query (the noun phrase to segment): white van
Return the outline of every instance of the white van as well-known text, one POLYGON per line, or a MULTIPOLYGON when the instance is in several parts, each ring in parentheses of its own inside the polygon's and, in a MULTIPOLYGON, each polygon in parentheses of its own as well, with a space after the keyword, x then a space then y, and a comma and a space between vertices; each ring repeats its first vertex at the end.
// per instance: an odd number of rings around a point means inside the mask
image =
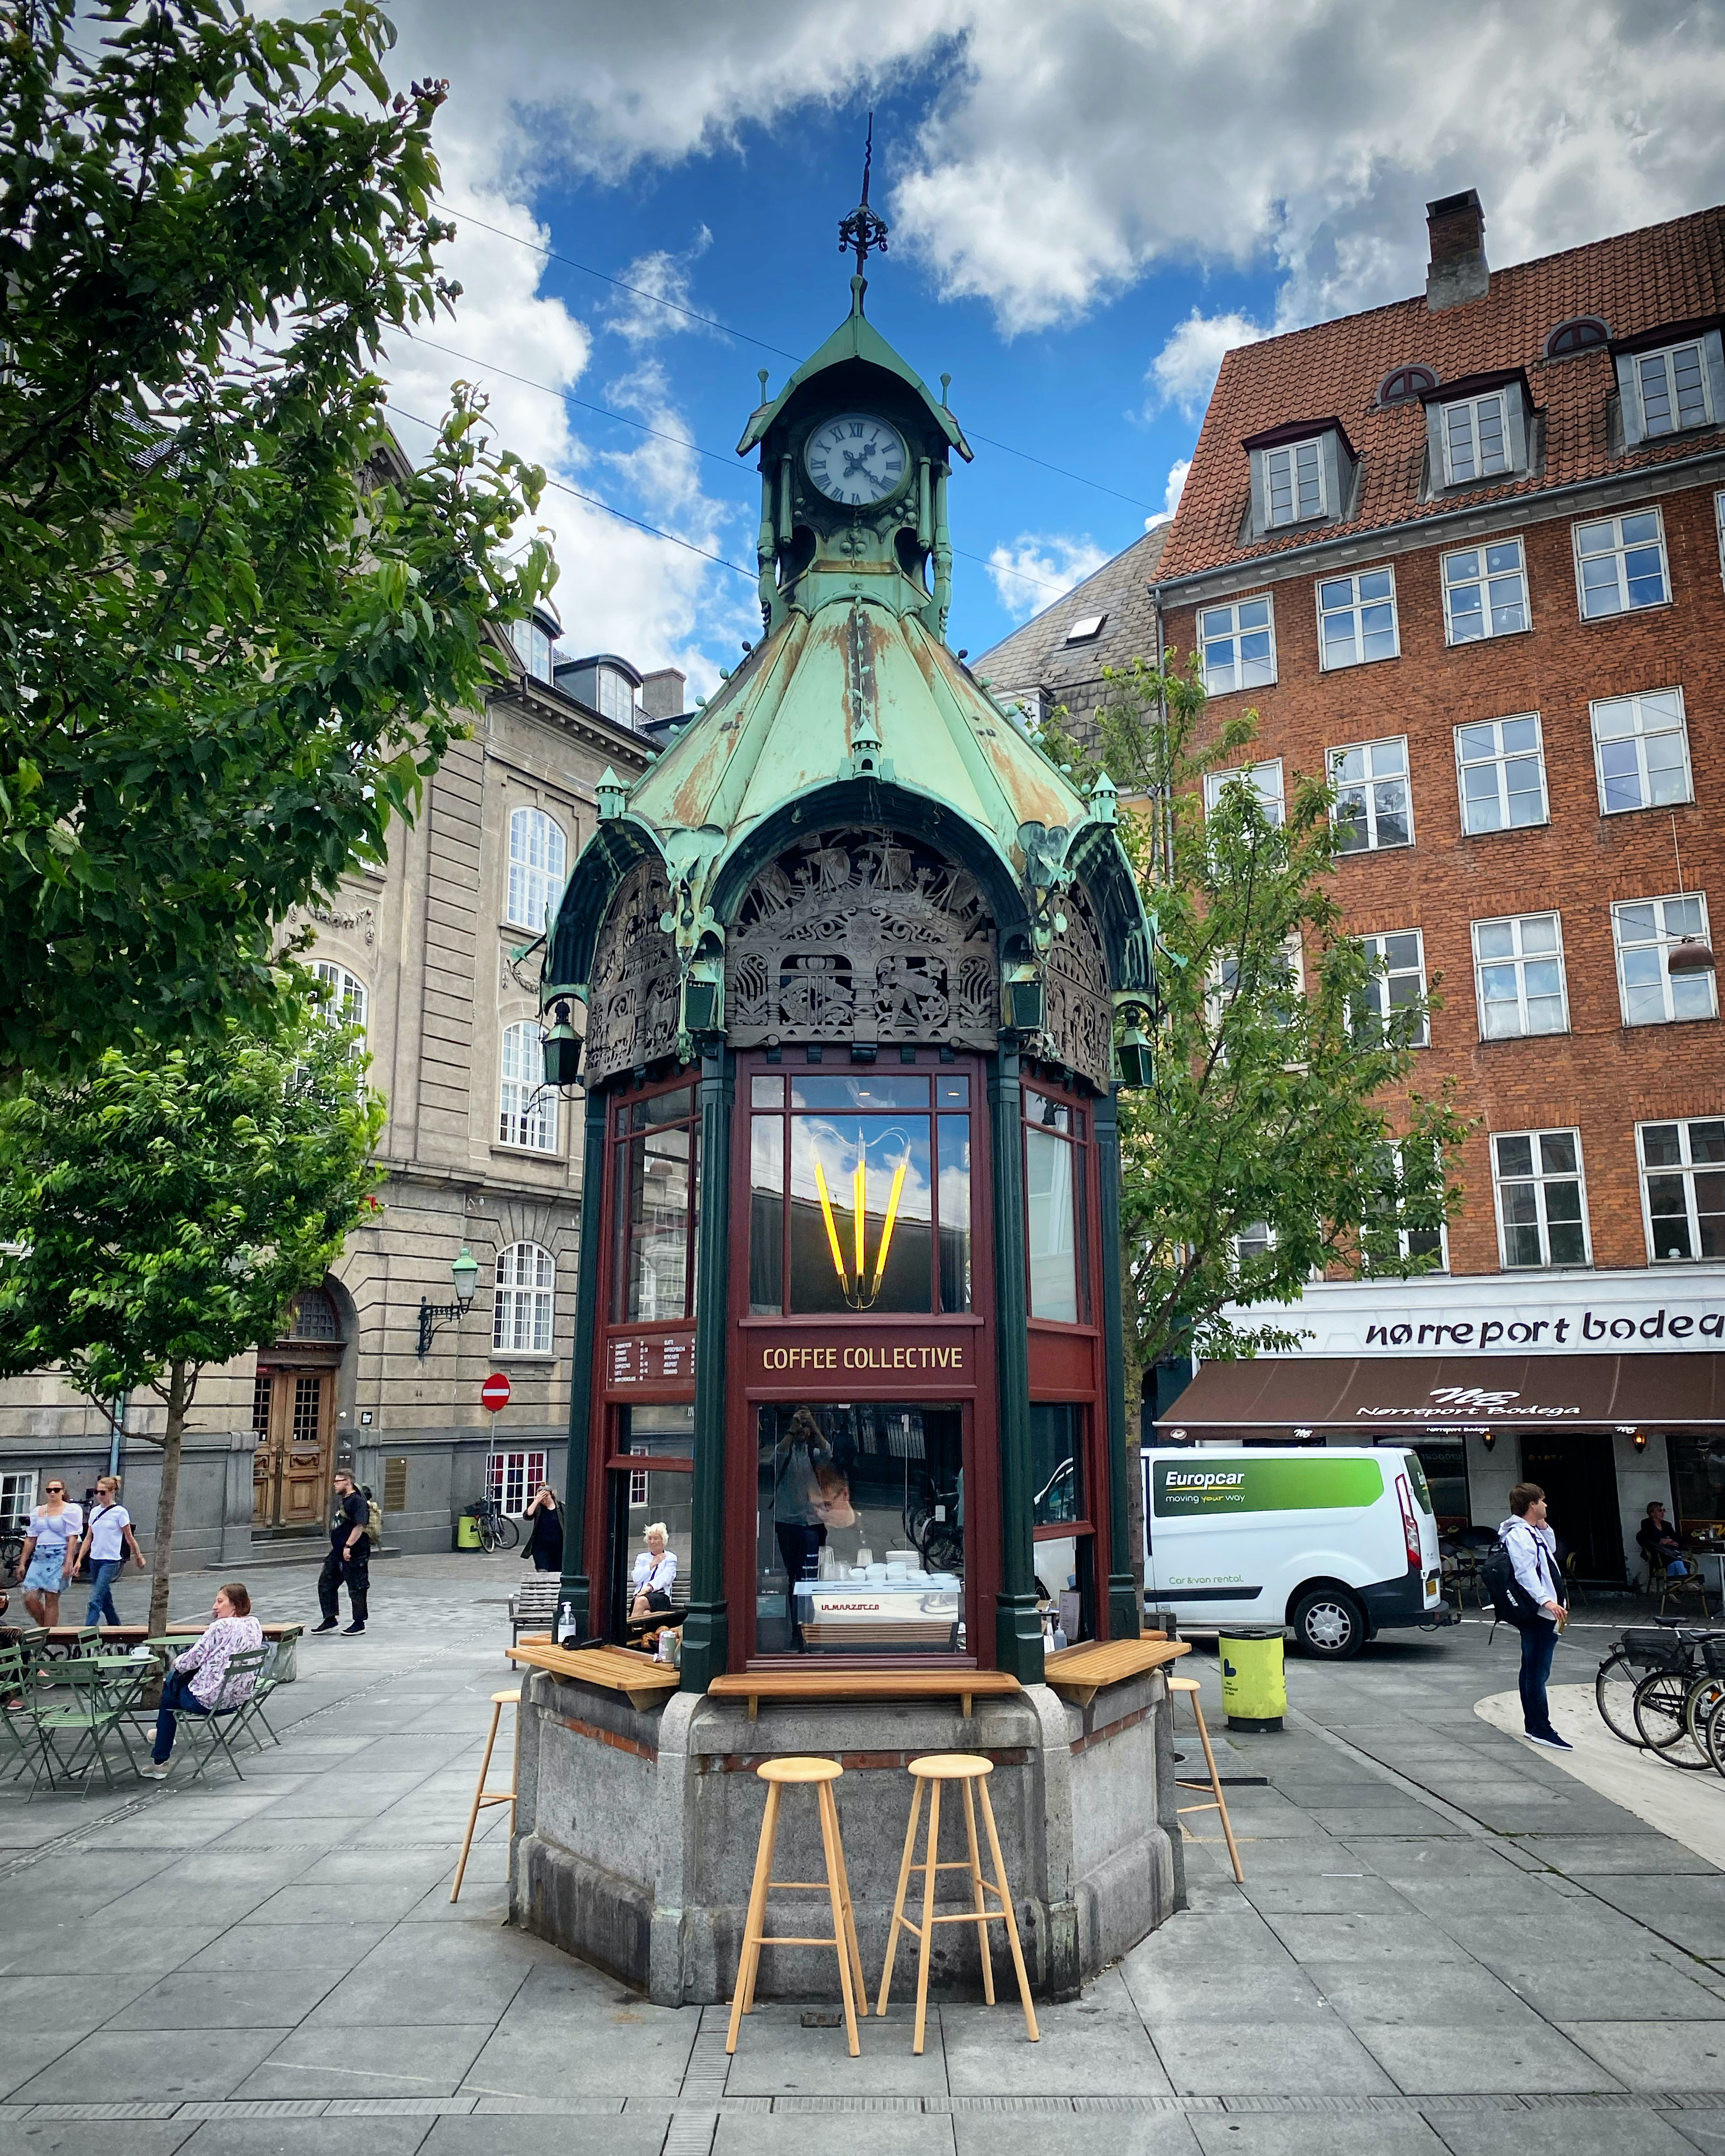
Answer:
POLYGON ((1199 1447, 1143 1451, 1147 1604, 1175 1612, 1183 1629, 1207 1630, 1233 1624, 1291 1625, 1301 1650, 1333 1659, 1351 1656, 1383 1626, 1445 1623, 1436 1524, 1420 1461, 1408 1448, 1199 1447))

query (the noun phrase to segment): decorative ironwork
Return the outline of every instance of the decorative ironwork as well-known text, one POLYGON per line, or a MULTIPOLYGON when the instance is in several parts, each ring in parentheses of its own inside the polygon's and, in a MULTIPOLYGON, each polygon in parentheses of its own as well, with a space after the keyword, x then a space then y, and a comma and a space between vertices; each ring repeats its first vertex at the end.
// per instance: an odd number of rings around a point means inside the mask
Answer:
POLYGON ((1059 894, 1058 910, 1066 920, 1065 932, 1055 936, 1045 962, 1045 1020, 1032 1051, 1042 1059, 1079 1072, 1104 1091, 1111 1080, 1113 1015, 1105 950, 1095 912, 1082 886, 1074 880, 1059 894))
POLYGON ((865 273, 869 252, 887 252, 889 228, 886 221, 870 208, 869 201, 872 159, 872 110, 869 115, 861 198, 858 207, 841 222, 839 229, 839 252, 855 252, 858 275, 865 273))
POLYGON ((803 1041, 940 1042, 984 1050, 996 1046, 999 1023, 997 940, 981 891, 968 871, 912 837, 881 829, 848 829, 812 834, 773 861, 748 893, 729 937, 726 965, 728 1033, 734 1045, 755 1045, 772 1036, 803 1041))
POLYGON ((638 864, 623 880, 597 940, 590 985, 585 1058, 588 1078, 595 1082, 672 1053, 678 1034, 678 964, 675 942, 660 925, 670 906, 670 892, 662 868, 649 860, 638 864))

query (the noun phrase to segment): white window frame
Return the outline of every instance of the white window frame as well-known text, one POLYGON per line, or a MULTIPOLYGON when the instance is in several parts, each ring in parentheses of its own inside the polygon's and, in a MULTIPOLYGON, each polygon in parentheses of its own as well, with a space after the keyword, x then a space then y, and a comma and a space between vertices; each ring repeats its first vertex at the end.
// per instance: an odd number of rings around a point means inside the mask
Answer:
POLYGON ((1344 849, 1349 854, 1411 847, 1415 841, 1409 760, 1406 737, 1388 737, 1369 741, 1343 744, 1327 749, 1326 756, 1333 788, 1361 795, 1365 810, 1365 843, 1344 849), (1381 841, 1378 836, 1377 790, 1379 787, 1399 783, 1408 836, 1381 841), (1374 751, 1399 749, 1400 758, 1400 770, 1380 774, 1369 767, 1374 751), (1356 754, 1364 757, 1368 768, 1360 779, 1343 779, 1337 769, 1342 758, 1356 754))
POLYGON ((1488 1140, 1501 1266, 1503 1270, 1567 1270, 1593 1265, 1589 1216, 1580 1132, 1574 1127, 1556 1127, 1491 1133, 1488 1140), (1532 1185, 1536 1195, 1537 1228, 1541 1255, 1536 1265, 1512 1265, 1509 1259, 1503 1194, 1507 1188, 1532 1185), (1577 1185, 1584 1256, 1579 1260, 1553 1260, 1551 1255, 1550 1223, 1546 1195, 1547 1184, 1573 1182, 1577 1185), (1528 1138, 1534 1167, 1529 1175, 1512 1174, 1507 1177, 1500 1173, 1498 1147, 1503 1139, 1528 1138), (1576 1165, 1574 1171, 1546 1171, 1540 1163, 1540 1142, 1546 1137, 1573 1138, 1576 1165))
POLYGON ((486 1491, 501 1512, 516 1517, 523 1517, 532 1497, 547 1480, 548 1448, 506 1449, 499 1448, 489 1453, 486 1463, 486 1491))
POLYGON ((1654 505, 1620 515, 1589 518, 1572 525, 1572 544, 1575 568, 1579 612, 1583 621, 1614 620, 1652 610, 1671 601, 1669 557, 1661 508, 1654 505), (1661 567, 1662 595, 1659 599, 1631 605, 1627 567, 1628 552, 1644 548, 1650 543, 1646 539, 1625 540, 1623 527, 1629 516, 1652 516, 1661 567), (1601 561, 1610 557, 1615 560, 1617 603, 1615 608, 1589 613, 1584 574, 1584 562, 1601 561), (1581 545, 1581 533, 1608 526, 1614 527, 1613 547, 1584 556, 1581 545))
POLYGON ((1400 656, 1399 607, 1394 566, 1382 563, 1356 571, 1319 578, 1312 587, 1317 613, 1320 665, 1322 671, 1343 671, 1358 665, 1385 662, 1400 656), (1380 596, 1363 597, 1359 588, 1364 578, 1381 575, 1388 578, 1393 649, 1370 658, 1364 654, 1363 610, 1385 603, 1380 596), (1340 619, 1345 614, 1352 619, 1354 646, 1359 655, 1331 664, 1325 634, 1326 619, 1340 619), (1324 589, 1343 582, 1349 582, 1353 590, 1348 608, 1327 609, 1323 599, 1324 589))
POLYGON ((1601 815, 1624 815, 1651 808, 1664 809, 1694 801, 1693 776, 1686 726, 1686 712, 1682 686, 1675 684, 1670 688, 1595 700, 1589 704, 1590 727, 1601 815), (1608 805, 1604 753, 1606 742, 1599 734, 1600 713, 1630 707, 1635 722, 1632 732, 1609 737, 1615 745, 1627 741, 1635 742, 1636 780, 1644 798, 1617 808, 1608 805), (1685 792, 1667 800, 1653 799, 1645 745, 1647 738, 1676 733, 1681 742, 1685 792), (1648 727, 1643 723, 1645 703, 1652 697, 1674 697, 1676 703, 1676 721, 1648 727))
POLYGON ((1554 1038, 1571 1031, 1561 912, 1554 907, 1527 914, 1491 917, 1471 922, 1474 964, 1474 984, 1480 1040, 1483 1041, 1554 1038), (1513 965, 1517 980, 1517 1009, 1523 1024, 1513 1033, 1489 1034, 1486 1029, 1486 1001, 1483 993, 1482 969, 1513 965), (1559 1027, 1533 1029, 1527 1023, 1529 1000, 1524 970, 1529 963, 1547 963, 1556 959, 1563 1022, 1559 1027), (1513 950, 1507 956, 1482 957, 1480 947, 1481 930, 1507 926, 1513 929, 1513 950), (1548 920, 1554 925, 1555 950, 1524 951, 1522 947, 1525 922, 1548 920))
POLYGON ((567 837, 561 824, 548 811, 535 804, 523 804, 512 808, 509 820, 507 883, 505 919, 507 924, 542 933, 560 899, 567 873, 567 837))
POLYGON ((1671 345, 1630 355, 1630 363, 1640 419, 1641 439, 1657 440, 1712 424, 1715 418, 1706 338, 1682 339, 1671 345), (1678 356, 1692 352, 1699 373, 1702 406, 1702 417, 1682 419, 1679 414, 1675 369, 1678 356), (1662 363, 1671 423, 1654 429, 1648 420, 1645 368, 1653 362, 1662 363))
POLYGON ((1446 643, 1454 649, 1498 637, 1530 633, 1532 625, 1524 542, 1521 534, 1481 541, 1475 547, 1446 554, 1442 558, 1440 576, 1445 614, 1446 643), (1494 625, 1491 588, 1512 575, 1519 578, 1523 621, 1520 629, 1498 629, 1494 625), (1455 633, 1452 593, 1462 587, 1478 588, 1481 593, 1481 634, 1458 638, 1455 633), (1478 574, 1452 574, 1450 564, 1488 555, 1493 549, 1512 546, 1516 548, 1519 564, 1515 571, 1492 570, 1483 564, 1478 574))
MULTIPOLYGON (((1450 1270, 1446 1220, 1440 1223, 1437 1231, 1440 1245, 1437 1266, 1430 1270, 1437 1274, 1447 1275, 1450 1270)), ((1406 1259, 1412 1255, 1409 1245, 1413 1233, 1429 1233, 1429 1230, 1417 1230, 1399 1224, 1395 1227, 1399 1256, 1406 1259)), ((1397 1178, 1400 1180, 1402 1171, 1401 1159, 1404 1140, 1394 1139, 1381 1141, 1394 1157, 1397 1178)), ((1368 1263, 1366 1269, 1367 1276, 1372 1276, 1372 1269, 1368 1263)), ((1385 1277, 1381 1272, 1375 1276, 1385 1277)))
MULTIPOLYGON (((1720 1253, 1707 1256, 1701 1253, 1700 1217, 1695 1184, 1697 1165, 1693 1159, 1692 1129, 1694 1124, 1718 1122, 1725 1119, 1717 1116, 1691 1116, 1646 1119, 1635 1126, 1635 1147, 1649 1265, 1718 1264, 1720 1253), (1657 1256, 1656 1253, 1649 1181, 1651 1176, 1680 1177, 1684 1185, 1685 1215, 1692 1247, 1687 1255, 1657 1256), (1674 1127, 1679 1132, 1680 1164, 1650 1167, 1645 1158, 1645 1134, 1649 1129, 1674 1127)), ((1717 1172, 1716 1163, 1699 1163, 1700 1172, 1717 1172)))
POLYGON ((1275 684, 1278 677, 1273 596, 1261 592, 1214 606, 1201 607, 1196 612, 1196 640, 1206 692, 1214 696, 1241 692, 1275 684), (1246 664, 1240 652, 1245 636, 1267 635, 1269 646, 1267 671, 1246 678, 1246 664), (1208 654, 1210 645, 1226 640, 1230 650, 1230 667, 1235 679, 1225 685, 1213 678, 1208 654), (1260 606, 1265 608, 1265 623, 1243 629, 1240 619, 1242 608, 1260 606), (1227 627, 1214 631, 1206 626, 1226 617, 1227 627))
POLYGON ((1544 827, 1550 823, 1550 793, 1543 758, 1543 721, 1538 712, 1512 713, 1494 720, 1469 721, 1455 728, 1455 746, 1461 834, 1463 837, 1506 835, 1544 827), (1524 760, 1530 752, 1525 749, 1507 750, 1503 746, 1502 726, 1520 720, 1532 720, 1536 737, 1532 754, 1538 764, 1543 814, 1535 822, 1516 824, 1509 820, 1510 798, 1507 773, 1508 762, 1524 760), (1466 772, 1490 764, 1496 765, 1498 805, 1504 820, 1493 829, 1476 830, 1470 826, 1466 772), (1494 728, 1496 746, 1491 757, 1464 754, 1463 734, 1488 724, 1494 728))
MULTIPOLYGON (((1210 973, 1207 1005, 1213 1033, 1221 1033, 1235 993, 1230 972, 1235 961, 1225 956, 1214 960, 1210 973)), ((1290 994, 1289 1022, 1297 1014, 1299 1004, 1305 999, 1307 989, 1301 935, 1297 928, 1290 931, 1282 942, 1287 968, 1286 979, 1290 994)))
POLYGON ((1715 492, 1714 503, 1716 516, 1716 532, 1718 546, 1722 583, 1725 583, 1725 488, 1715 492))
POLYGON ((1268 1223, 1260 1221, 1253 1224, 1251 1227, 1230 1237, 1230 1240, 1236 1267, 1271 1253, 1276 1246, 1277 1238, 1273 1226, 1268 1223), (1245 1247, 1248 1236, 1255 1236, 1255 1231, 1261 1231, 1261 1240, 1249 1255, 1245 1247))
POLYGON ((1615 901, 1611 906, 1612 934, 1622 1020, 1625 1028, 1669 1024, 1686 1024, 1718 1017, 1717 976, 1712 971, 1686 977, 1706 986, 1709 1007, 1706 1011, 1680 1014, 1676 1008, 1676 994, 1669 969, 1669 954, 1681 939, 1681 933, 1668 927, 1665 909, 1674 905, 1694 906, 1697 909, 1702 940, 1711 941, 1705 892, 1688 891, 1615 901), (1655 951, 1658 956, 1662 1015, 1657 1018, 1632 1017, 1625 961, 1627 953, 1655 951), (1648 906, 1657 909, 1655 936, 1625 938, 1622 917, 1632 908, 1648 906))
POLYGON ((1263 509, 1266 529, 1276 529, 1318 520, 1330 514, 1322 436, 1317 434, 1293 443, 1282 444, 1260 450, 1263 509), (1273 507, 1274 465, 1276 459, 1286 458, 1290 499, 1289 513, 1277 516, 1273 507), (1301 510, 1301 454, 1309 452, 1317 476, 1317 506, 1313 509, 1301 510))
POLYGON ((618 725, 633 730, 635 723, 635 693, 634 685, 619 668, 603 665, 597 669, 595 691, 601 716, 618 725))
POLYGON ((1422 928, 1388 930, 1358 938, 1373 963, 1384 969, 1373 973, 1373 986, 1384 988, 1382 1008, 1374 1001, 1374 1015, 1387 1031, 1394 1007, 1390 1004, 1388 991, 1389 980, 1417 976, 1422 1012, 1418 1036, 1405 1045, 1422 1050, 1430 1045, 1429 1012, 1425 1007, 1428 993, 1422 928), (1411 968, 1402 966, 1389 968, 1385 947, 1389 937, 1412 937, 1415 948, 1415 964, 1411 968))
POLYGON ((504 1025, 500 1043, 499 1144, 543 1154, 556 1154, 558 1150, 558 1107, 557 1091, 543 1084, 541 1031, 536 1021, 517 1021, 504 1025))
POLYGON ((1440 404, 1438 421, 1447 485, 1476 485, 1490 479, 1514 474, 1514 444, 1511 434, 1507 393, 1502 388, 1440 404), (1480 438, 1480 413, 1486 405, 1496 406, 1502 463, 1490 471, 1482 467, 1480 438), (1459 473, 1455 468, 1454 420, 1465 414, 1471 469, 1459 473))
POLYGON ((521 1240, 501 1250, 495 1260, 493 1343, 494 1352, 513 1355, 550 1358, 552 1354, 556 1267, 551 1253, 532 1241, 521 1240))
POLYGON ((1281 758, 1267 759, 1255 765, 1205 773, 1204 794, 1206 816, 1214 812, 1223 786, 1232 780, 1240 780, 1250 786, 1270 821, 1279 827, 1285 820, 1285 799, 1281 758))
POLYGON ((30 1470, 0 1471, 0 1526, 22 1527, 27 1524, 37 1504, 38 1471, 30 1470))
POLYGON ((323 1007, 327 1022, 335 1026, 352 1026, 364 1038, 368 1026, 369 993, 365 983, 339 961, 325 958, 313 961, 313 970, 319 980, 336 991, 331 1001, 323 1007))

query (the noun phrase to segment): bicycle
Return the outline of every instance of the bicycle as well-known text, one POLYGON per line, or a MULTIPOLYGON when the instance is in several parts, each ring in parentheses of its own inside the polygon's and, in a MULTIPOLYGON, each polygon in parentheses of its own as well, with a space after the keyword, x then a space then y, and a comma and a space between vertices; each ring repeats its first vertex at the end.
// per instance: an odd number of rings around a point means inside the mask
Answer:
POLYGON ((1659 1620, 1653 1627, 1628 1627, 1599 1664, 1595 1676, 1595 1699, 1601 1717, 1615 1738, 1637 1748, 1647 1748, 1647 1741, 1637 1727, 1635 1714, 1635 1696, 1651 1675, 1683 1679, 1684 1694, 1696 1671, 1697 1652, 1675 1620, 1659 1620))
POLYGON ((0 1584, 14 1584, 21 1572, 25 1531, 20 1527, 9 1526, 0 1531, 0 1584))
POLYGON ((519 1544, 520 1532, 517 1522, 501 1511, 494 1501, 488 1498, 475 1503, 472 1514, 476 1522, 482 1548, 489 1553, 501 1548, 514 1548, 519 1544))
POLYGON ((1672 1767, 1697 1772, 1716 1763, 1710 1741, 1718 1707, 1725 1698, 1725 1632, 1666 1627, 1656 1631, 1630 1631, 1596 1676, 1596 1699, 1614 1733, 1621 1733, 1607 1710, 1607 1700, 1621 1714, 1623 1678, 1614 1671, 1625 1659, 1640 1666, 1644 1673, 1635 1681, 1630 1710, 1639 1744, 1672 1767))

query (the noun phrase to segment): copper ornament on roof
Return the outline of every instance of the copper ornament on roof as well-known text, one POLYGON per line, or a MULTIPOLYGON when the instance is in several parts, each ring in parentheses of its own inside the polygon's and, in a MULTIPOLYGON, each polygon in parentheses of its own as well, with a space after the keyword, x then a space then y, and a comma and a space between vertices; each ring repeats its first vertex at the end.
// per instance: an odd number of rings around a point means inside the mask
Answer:
POLYGON ((585 1057, 587 1076, 594 1082, 670 1054, 678 1044, 679 977, 675 945, 660 922, 670 903, 667 880, 659 864, 642 860, 624 878, 598 937, 593 968, 585 1057))

